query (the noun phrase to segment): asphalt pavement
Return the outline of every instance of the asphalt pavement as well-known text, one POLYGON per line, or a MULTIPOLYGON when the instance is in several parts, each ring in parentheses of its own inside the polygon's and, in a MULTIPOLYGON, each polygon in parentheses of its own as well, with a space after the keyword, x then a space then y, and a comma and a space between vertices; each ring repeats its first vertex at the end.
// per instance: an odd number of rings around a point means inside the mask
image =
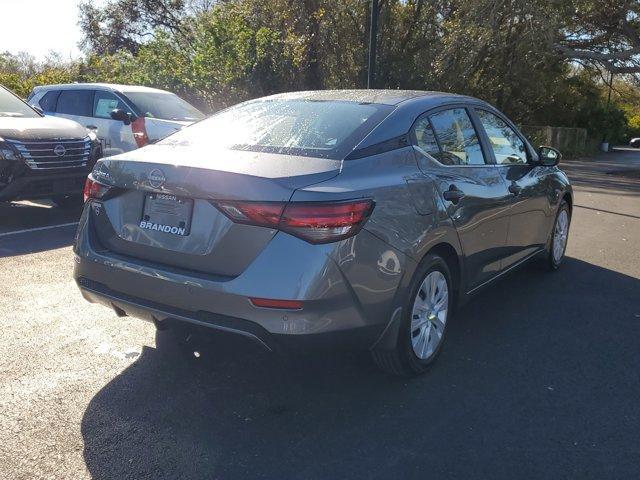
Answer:
POLYGON ((137 319, 119 318, 108 309, 84 302, 72 279, 72 243, 79 210, 63 211, 44 201, 0 206, 0 479, 123 479, 128 478, 179 479, 480 478, 592 479, 640 477, 640 151, 624 150, 563 164, 575 186, 575 204, 566 262, 558 272, 550 274, 532 263, 482 292, 453 318, 441 358, 425 376, 404 380, 379 373, 364 353, 328 353, 284 358, 264 353, 241 338, 216 336, 196 346, 201 357, 188 356, 168 335, 137 319))

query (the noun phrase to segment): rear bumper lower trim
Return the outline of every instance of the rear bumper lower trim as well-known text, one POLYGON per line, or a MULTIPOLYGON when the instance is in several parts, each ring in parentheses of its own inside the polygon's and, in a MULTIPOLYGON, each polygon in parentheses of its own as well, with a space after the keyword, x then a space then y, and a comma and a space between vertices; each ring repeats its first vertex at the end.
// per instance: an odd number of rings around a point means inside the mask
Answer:
POLYGON ((246 337, 270 352, 281 353, 303 353, 313 351, 367 349, 371 347, 380 336, 385 325, 375 325, 311 334, 280 334, 272 333, 253 321, 204 311, 188 311, 121 293, 113 290, 101 283, 82 276, 77 278, 77 283, 83 296, 87 301, 109 307, 119 316, 129 316, 156 323, 165 322, 169 324, 177 321, 246 337))
POLYGON ((268 331, 253 322, 249 321, 207 312, 187 312, 167 306, 160 305, 141 299, 134 298, 111 290, 102 284, 81 277, 77 281, 79 287, 84 298, 92 303, 97 303, 112 308, 120 317, 123 313, 129 316, 153 322, 159 322, 175 320, 244 336, 252 340, 270 352, 276 352, 281 350, 268 331))

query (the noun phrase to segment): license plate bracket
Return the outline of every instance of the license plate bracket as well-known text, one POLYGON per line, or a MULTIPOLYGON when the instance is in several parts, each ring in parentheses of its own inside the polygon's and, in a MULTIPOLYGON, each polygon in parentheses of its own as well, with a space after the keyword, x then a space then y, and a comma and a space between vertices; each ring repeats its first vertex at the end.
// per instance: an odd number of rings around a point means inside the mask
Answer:
POLYGON ((158 231, 173 235, 182 236, 186 236, 190 234, 190 230, 193 210, 193 199, 186 198, 168 194, 160 193, 150 192, 145 194, 143 210, 139 226, 146 230, 158 231))

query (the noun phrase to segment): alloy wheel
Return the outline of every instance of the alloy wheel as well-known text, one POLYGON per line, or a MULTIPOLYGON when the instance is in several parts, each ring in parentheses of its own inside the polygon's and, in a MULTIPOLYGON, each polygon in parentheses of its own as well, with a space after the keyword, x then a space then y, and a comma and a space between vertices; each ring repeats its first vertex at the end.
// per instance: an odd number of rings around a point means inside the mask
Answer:
POLYGON ((552 253, 554 262, 559 263, 563 256, 565 251, 568 236, 569 226, 569 219, 568 212, 564 209, 559 213, 554 230, 553 249, 552 253))
POLYGON ((421 360, 425 360, 431 357, 437 350, 442 340, 447 319, 449 300, 448 285, 444 274, 436 270, 431 272, 426 276, 417 292, 413 305, 411 321, 411 340, 414 354, 421 360))

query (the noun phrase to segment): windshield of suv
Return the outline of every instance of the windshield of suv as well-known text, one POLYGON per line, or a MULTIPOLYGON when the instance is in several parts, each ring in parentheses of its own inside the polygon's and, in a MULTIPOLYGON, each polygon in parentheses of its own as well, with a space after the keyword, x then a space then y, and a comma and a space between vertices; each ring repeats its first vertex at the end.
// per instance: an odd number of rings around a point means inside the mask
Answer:
POLYGON ((237 105, 192 126, 186 128, 168 137, 159 143, 171 145, 206 145, 211 148, 234 149, 338 159, 344 158, 394 107, 381 104, 360 103, 348 101, 290 100, 273 99, 253 101, 237 105))
POLYGON ((0 86, 0 117, 9 117, 36 118, 41 116, 37 113, 25 103, 5 88, 0 86))
POLYGON ((145 117, 179 121, 194 121, 201 120, 205 115, 193 106, 173 93, 151 92, 123 92, 142 113, 145 117))

